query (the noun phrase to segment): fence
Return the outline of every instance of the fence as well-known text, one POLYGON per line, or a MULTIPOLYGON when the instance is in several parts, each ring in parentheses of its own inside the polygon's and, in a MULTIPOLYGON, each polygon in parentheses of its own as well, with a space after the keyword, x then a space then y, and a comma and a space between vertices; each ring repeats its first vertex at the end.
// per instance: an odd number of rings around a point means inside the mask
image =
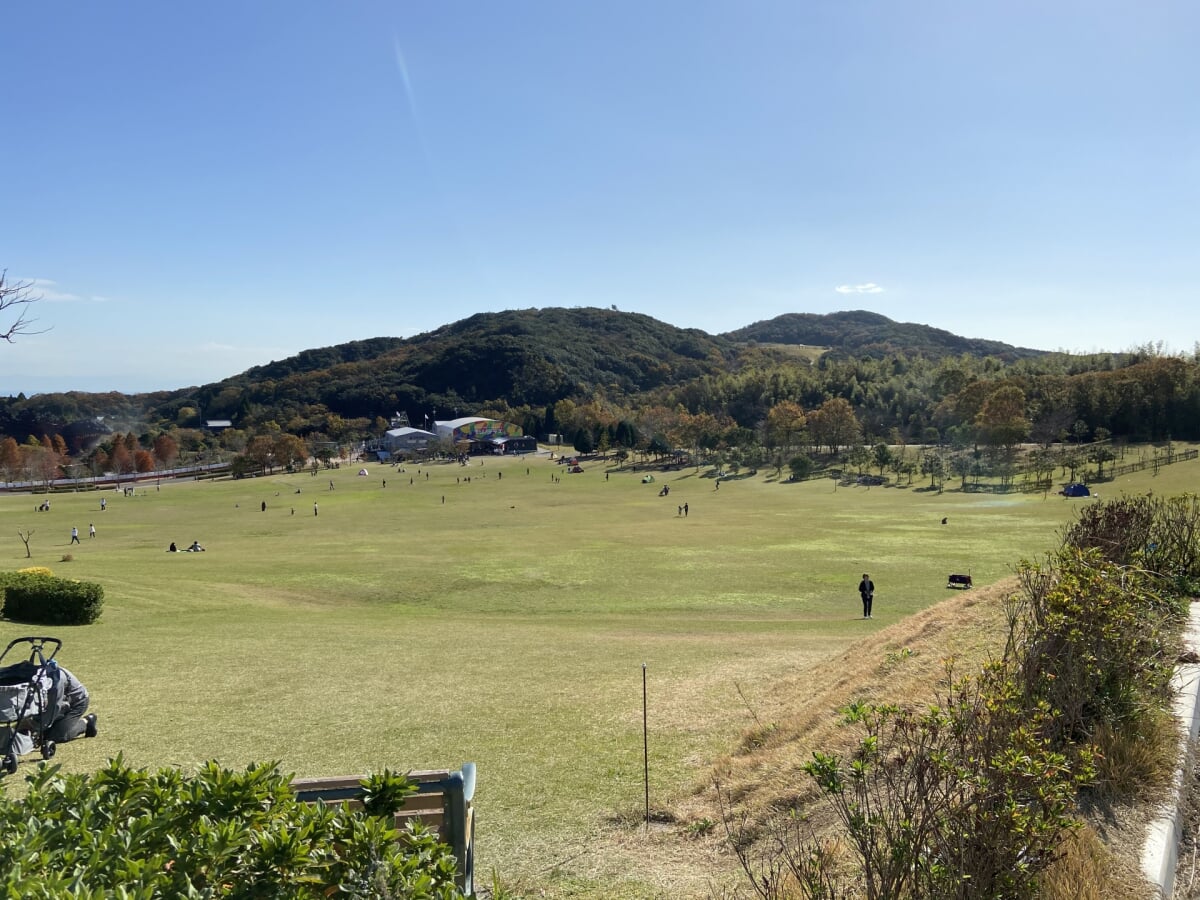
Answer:
POLYGON ((1168 452, 1162 455, 1156 455, 1152 458, 1131 463, 1126 463, 1113 466, 1108 469, 1108 476, 1112 478, 1153 467, 1156 468, 1164 465, 1196 459, 1200 452, 1196 448, 1177 452, 1168 452))

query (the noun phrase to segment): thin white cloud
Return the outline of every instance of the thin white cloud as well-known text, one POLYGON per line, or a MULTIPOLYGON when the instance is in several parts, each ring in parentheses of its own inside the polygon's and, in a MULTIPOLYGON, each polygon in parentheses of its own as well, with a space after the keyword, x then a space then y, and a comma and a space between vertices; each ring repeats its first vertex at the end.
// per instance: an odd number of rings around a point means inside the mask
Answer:
POLYGON ((59 290, 54 280, 34 278, 29 283, 31 292, 39 299, 49 302, 71 302, 83 299, 77 295, 59 290))
POLYGON ((884 292, 884 288, 878 284, 872 283, 864 283, 866 284, 852 285, 847 284, 836 286, 835 291, 841 294, 875 294, 884 292))
POLYGON ((58 282, 48 279, 33 278, 29 281, 30 291, 37 299, 52 303, 59 302, 81 302, 102 303, 109 302, 108 298, 96 295, 86 296, 61 290, 58 286, 58 282))

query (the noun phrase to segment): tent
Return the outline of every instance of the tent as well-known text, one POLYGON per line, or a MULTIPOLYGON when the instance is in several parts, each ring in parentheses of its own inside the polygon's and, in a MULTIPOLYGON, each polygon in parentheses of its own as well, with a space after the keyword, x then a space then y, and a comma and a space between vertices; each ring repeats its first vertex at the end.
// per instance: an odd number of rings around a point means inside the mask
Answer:
POLYGON ((1073 483, 1065 486, 1061 493, 1066 497, 1085 497, 1090 496, 1090 490, 1085 484, 1079 483, 1073 483))
POLYGON ((365 468, 359 468, 361 469, 357 472, 358 476, 367 476, 369 471, 365 468))

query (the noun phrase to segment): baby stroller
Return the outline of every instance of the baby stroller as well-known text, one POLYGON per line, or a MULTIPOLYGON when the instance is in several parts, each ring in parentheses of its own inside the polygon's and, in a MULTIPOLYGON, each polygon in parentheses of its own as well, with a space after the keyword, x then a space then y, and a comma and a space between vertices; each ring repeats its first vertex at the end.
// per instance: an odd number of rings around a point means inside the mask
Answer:
POLYGON ((55 755, 56 744, 46 736, 56 717, 61 693, 61 670, 54 658, 61 646, 61 640, 49 637, 25 637, 12 640, 0 656, 0 776, 15 773, 20 756, 39 748, 43 759, 49 759, 55 755), (22 643, 30 646, 28 658, 8 665, 3 664, 10 651, 22 643))

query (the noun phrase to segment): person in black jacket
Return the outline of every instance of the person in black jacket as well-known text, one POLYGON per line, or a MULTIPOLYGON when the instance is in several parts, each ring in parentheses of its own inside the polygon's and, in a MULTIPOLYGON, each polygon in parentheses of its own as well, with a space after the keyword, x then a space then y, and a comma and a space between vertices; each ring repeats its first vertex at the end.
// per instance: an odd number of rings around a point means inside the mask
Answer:
POLYGON ((868 619, 872 618, 872 612, 873 596, 875 587, 868 574, 864 573, 858 589, 862 599, 863 607, 863 618, 868 619))

